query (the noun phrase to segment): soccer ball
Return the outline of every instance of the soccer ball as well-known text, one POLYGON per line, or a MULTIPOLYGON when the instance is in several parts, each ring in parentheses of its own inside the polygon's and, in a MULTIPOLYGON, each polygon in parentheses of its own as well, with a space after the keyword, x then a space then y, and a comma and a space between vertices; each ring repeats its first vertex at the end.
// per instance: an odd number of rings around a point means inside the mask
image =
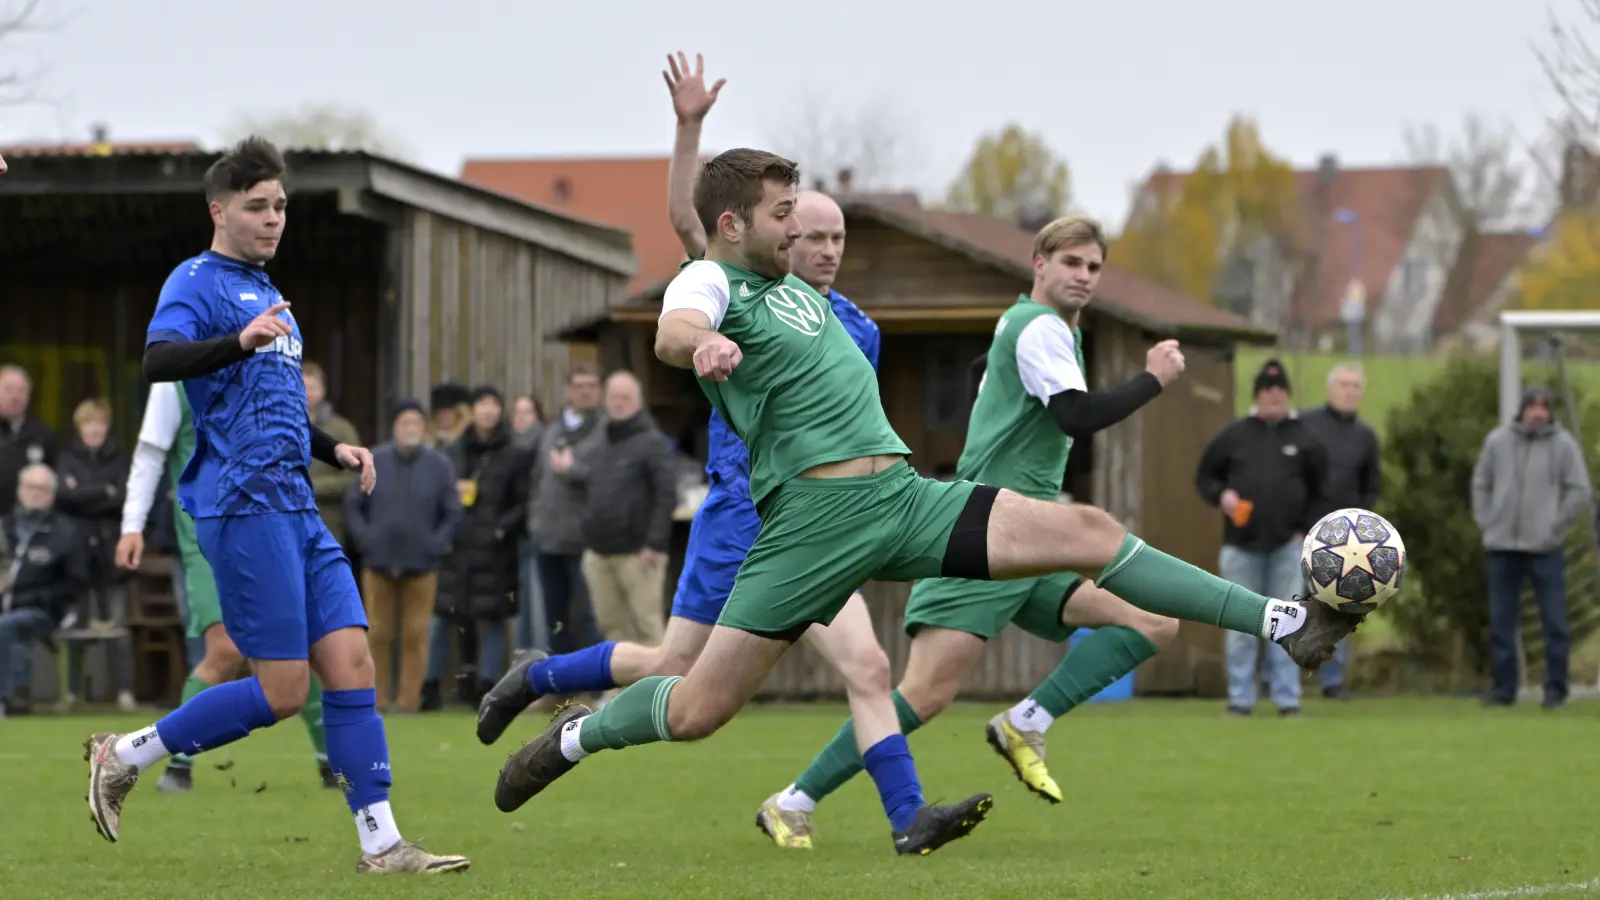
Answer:
POLYGON ((1406 555, 1403 541, 1394 526, 1378 514, 1365 509, 1349 508, 1335 511, 1322 518, 1306 536, 1302 547, 1301 568, 1309 591, 1315 599, 1343 612, 1358 614, 1370 613, 1393 597, 1400 588, 1406 562, 1406 555))

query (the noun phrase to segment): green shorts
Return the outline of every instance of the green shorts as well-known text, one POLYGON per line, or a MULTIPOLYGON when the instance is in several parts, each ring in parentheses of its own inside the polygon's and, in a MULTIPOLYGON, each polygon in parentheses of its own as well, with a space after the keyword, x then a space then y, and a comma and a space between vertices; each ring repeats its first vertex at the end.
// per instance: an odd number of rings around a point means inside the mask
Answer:
POLYGON ((994 638, 1011 622, 1027 632, 1053 643, 1065 643, 1075 629, 1062 623, 1062 613, 1067 597, 1085 580, 1077 573, 1057 573, 1042 577, 1004 581, 982 581, 953 578, 936 578, 919 581, 911 591, 904 617, 905 632, 914 637, 922 627, 936 627, 969 633, 986 640, 994 638))
POLYGON ((760 506, 761 529, 739 572, 717 624, 759 634, 795 637, 812 623, 829 623, 859 587, 869 580, 910 581, 940 576, 950 534, 976 485, 972 482, 942 482, 921 477, 903 461, 874 475, 831 479, 795 478, 780 485, 760 506))
POLYGON ((184 570, 187 614, 187 635, 191 638, 200 638, 211 627, 222 624, 221 608, 212 568, 199 548, 192 518, 180 508, 175 508, 175 527, 180 556, 184 570))

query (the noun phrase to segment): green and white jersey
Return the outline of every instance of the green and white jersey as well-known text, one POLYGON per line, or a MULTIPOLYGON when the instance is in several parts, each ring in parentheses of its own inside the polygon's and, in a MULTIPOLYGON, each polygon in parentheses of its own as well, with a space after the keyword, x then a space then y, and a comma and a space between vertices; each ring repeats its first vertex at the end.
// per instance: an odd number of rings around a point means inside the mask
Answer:
MULTIPOLYGON (((191 410, 183 391, 174 383, 158 383, 151 386, 129 474, 123 513, 122 533, 143 532, 164 468, 174 486, 194 452, 196 438, 191 410)), ((180 540, 193 531, 186 513, 175 503, 180 540)))
POLYGON ((699 259, 685 264, 666 290, 662 312, 685 309, 704 312, 712 327, 741 347, 742 360, 726 382, 699 379, 700 388, 749 450, 751 497, 758 504, 778 486, 817 465, 879 454, 906 454, 910 452, 891 427, 880 401, 876 371, 833 313, 830 302, 793 275, 775 280, 728 263, 699 259))
POLYGON ((1072 440, 1062 432, 1048 408, 1050 396, 1067 390, 1087 391, 1079 330, 1067 323, 1051 306, 1036 303, 1024 294, 999 319, 987 357, 987 365, 969 421, 967 440, 957 468, 957 478, 1004 488, 1038 499, 1055 500, 1060 492, 1072 440))

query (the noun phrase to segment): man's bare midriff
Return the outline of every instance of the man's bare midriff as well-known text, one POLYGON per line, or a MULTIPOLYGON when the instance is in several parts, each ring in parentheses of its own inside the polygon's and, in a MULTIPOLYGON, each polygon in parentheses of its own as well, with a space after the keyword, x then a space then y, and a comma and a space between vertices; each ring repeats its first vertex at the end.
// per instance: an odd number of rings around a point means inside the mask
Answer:
POLYGON ((882 454, 832 462, 815 466, 801 473, 796 477, 822 479, 866 476, 881 472, 904 460, 903 454, 882 454))

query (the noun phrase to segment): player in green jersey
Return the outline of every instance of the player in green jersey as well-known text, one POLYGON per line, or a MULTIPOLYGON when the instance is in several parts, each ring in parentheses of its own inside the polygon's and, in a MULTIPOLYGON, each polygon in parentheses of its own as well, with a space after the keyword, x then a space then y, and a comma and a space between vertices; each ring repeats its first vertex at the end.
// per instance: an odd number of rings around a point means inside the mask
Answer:
MULTIPOLYGON (((143 551, 143 533, 164 468, 174 486, 194 451, 195 437, 187 396, 173 383, 158 383, 151 386, 130 471, 123 513, 122 532, 116 551, 117 564, 124 569, 137 570, 143 551)), ((193 519, 175 502, 173 506, 186 597, 188 637, 204 639, 205 655, 186 678, 181 697, 183 703, 206 688, 241 676, 244 660, 223 626, 220 601, 208 561, 198 548, 193 519)), ((307 727, 324 787, 338 788, 338 782, 328 763, 322 713, 320 684, 313 674, 311 692, 299 715, 307 727)), ((192 791, 192 756, 175 752, 157 786, 164 791, 192 791)))
MULTIPOLYGON (((1066 217, 1050 223, 1035 236, 1035 283, 997 321, 956 477, 1008 489, 1026 497, 1053 502, 1059 497, 1071 444, 1132 415, 1180 375, 1183 367, 1177 341, 1161 341, 1147 353, 1147 370, 1115 389, 1091 392, 1086 387, 1079 317, 1092 296, 1105 261, 1107 243, 1099 224, 1084 217, 1066 217)), ((1012 623, 1042 639, 1064 644, 1077 627, 1098 629, 1069 652, 1050 675, 1027 699, 989 721, 985 737, 1029 790, 1056 804, 1063 796, 1045 766, 1044 732, 1054 721, 1159 652, 1178 633, 1178 620, 1139 609, 1072 572, 1000 582, 937 578, 917 582, 909 598, 903 625, 912 638, 908 664, 895 694, 901 729, 909 734, 952 704, 964 678, 982 657, 986 642, 1012 623)), ((850 721, 793 784, 764 801, 757 821, 778 846, 810 849, 815 805, 862 769, 850 721)))
MULTIPOLYGON (((498 809, 513 811, 593 753, 653 742, 704 739, 722 726, 757 692, 782 654, 811 624, 830 621, 860 584, 871 579, 909 581, 936 577, 1007 581, 1081 570, 1103 588, 1150 612, 1274 639, 1304 668, 1319 667, 1362 619, 1314 601, 1268 599, 1145 545, 1105 511, 1086 505, 1053 503, 970 481, 942 482, 917 476, 879 401, 875 373, 818 294, 788 273, 788 248, 802 234, 793 214, 800 175, 796 164, 771 153, 737 148, 706 162, 695 189, 696 208, 709 237, 706 258, 686 265, 667 290, 656 339, 656 356, 676 367, 692 369, 713 405, 749 448, 751 494, 763 524, 716 627, 687 675, 645 677, 595 713, 580 705, 565 707, 502 768, 494 796, 498 809)), ((950 807, 921 806, 911 826, 894 826, 897 851, 926 852, 971 830, 992 802, 986 794, 950 807)), ((894 704, 886 691, 875 716, 855 723, 857 730, 900 736, 894 704)))

